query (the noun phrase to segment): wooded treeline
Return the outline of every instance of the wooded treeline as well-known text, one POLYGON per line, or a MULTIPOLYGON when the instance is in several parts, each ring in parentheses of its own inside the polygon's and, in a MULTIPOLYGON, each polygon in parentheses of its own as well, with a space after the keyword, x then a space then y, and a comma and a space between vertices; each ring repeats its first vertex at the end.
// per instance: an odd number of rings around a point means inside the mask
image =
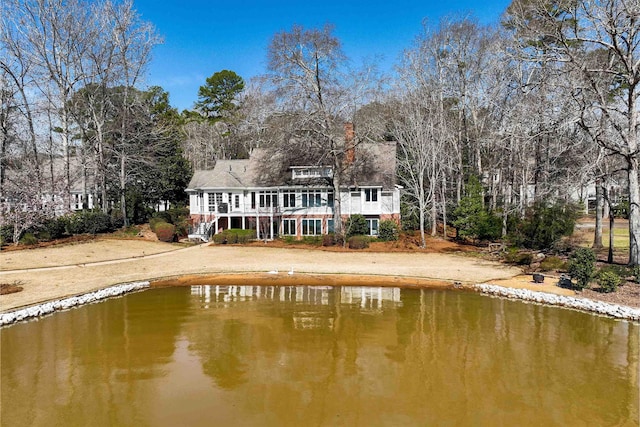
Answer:
POLYGON ((55 159, 79 158, 84 168, 93 168, 98 205, 105 210, 118 206, 126 218, 127 192, 139 185, 139 194, 147 195, 151 180, 142 179, 142 165, 157 171, 183 157, 190 166, 171 169, 148 201, 179 201, 179 194, 164 194, 161 190, 188 179, 188 168, 212 168, 217 159, 244 158, 257 147, 266 150, 274 160, 265 166, 266 176, 270 169, 311 160, 333 167, 332 187, 341 186, 346 156, 364 142, 397 141, 398 184, 404 186, 404 219, 425 234, 447 233, 447 224, 473 238, 496 238, 507 235, 532 206, 563 209, 570 200, 585 204, 588 185, 596 183, 598 231, 606 209, 628 203, 631 265, 640 262, 640 193, 638 189, 638 83, 640 79, 640 6, 637 1, 609 0, 514 0, 497 24, 487 26, 468 16, 447 18, 436 24, 428 23, 398 60, 393 74, 381 74, 375 61, 354 65, 345 55, 331 25, 309 30, 299 26, 275 34, 266 50, 268 73, 246 83, 230 70, 217 71, 202 86, 193 110, 178 114, 170 106, 162 88, 139 88, 152 46, 160 41, 151 26, 138 18, 131 3, 36 0, 10 0, 2 5, 1 73, 2 193, 5 198, 24 175, 47 193, 69 198, 69 173, 57 181, 43 169, 55 159), (479 229, 464 229, 470 212, 487 223, 479 229), (344 123, 354 123, 355 138, 344 138, 344 123))

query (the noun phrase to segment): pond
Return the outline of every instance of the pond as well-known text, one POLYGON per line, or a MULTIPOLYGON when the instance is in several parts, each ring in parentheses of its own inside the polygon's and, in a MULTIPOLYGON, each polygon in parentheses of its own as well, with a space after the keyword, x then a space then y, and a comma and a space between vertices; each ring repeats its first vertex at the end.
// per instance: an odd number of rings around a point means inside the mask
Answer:
POLYGON ((638 426, 639 325, 574 311, 450 290, 348 287, 202 286, 153 289, 62 312, 34 321, 14 325, 1 329, 1 425, 130 426, 222 425, 298 426, 302 425, 351 426, 494 425, 595 425, 638 426))

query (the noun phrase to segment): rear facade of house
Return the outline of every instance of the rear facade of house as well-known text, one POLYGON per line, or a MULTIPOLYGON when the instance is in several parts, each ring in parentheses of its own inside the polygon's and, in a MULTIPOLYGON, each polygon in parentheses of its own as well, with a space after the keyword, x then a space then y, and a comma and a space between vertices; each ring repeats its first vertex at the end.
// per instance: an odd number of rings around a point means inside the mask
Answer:
POLYGON ((186 191, 189 195, 191 220, 193 225, 190 237, 205 239, 226 229, 254 229, 259 239, 273 239, 278 237, 291 236, 300 239, 306 236, 317 236, 334 232, 334 209, 337 197, 341 203, 341 213, 343 222, 352 215, 361 214, 366 218, 370 236, 377 236, 380 221, 390 219, 400 223, 400 186, 396 185, 395 166, 395 143, 368 143, 358 145, 350 158, 344 186, 335 192, 331 185, 332 167, 324 165, 298 165, 292 166, 275 178, 265 178, 265 165, 272 161, 265 152, 256 149, 247 160, 219 160, 213 170, 196 170, 186 191))

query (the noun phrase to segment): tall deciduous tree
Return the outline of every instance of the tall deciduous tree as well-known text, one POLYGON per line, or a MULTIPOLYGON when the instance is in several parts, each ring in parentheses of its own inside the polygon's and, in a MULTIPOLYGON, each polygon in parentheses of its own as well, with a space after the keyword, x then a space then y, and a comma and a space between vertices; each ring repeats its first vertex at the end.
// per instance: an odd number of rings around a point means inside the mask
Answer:
POLYGON ((355 138, 345 143, 343 123, 353 105, 344 86, 343 72, 346 66, 346 58, 343 53, 339 39, 334 36, 332 25, 326 25, 321 29, 308 29, 295 25, 288 31, 283 31, 274 35, 268 49, 268 65, 270 81, 274 86, 290 125, 291 134, 284 138, 283 144, 297 144, 308 152, 318 153, 321 162, 326 162, 332 169, 331 185, 335 193, 334 208, 334 226, 336 234, 342 234, 341 201, 339 196, 348 162, 344 161, 346 152, 354 148, 355 138))

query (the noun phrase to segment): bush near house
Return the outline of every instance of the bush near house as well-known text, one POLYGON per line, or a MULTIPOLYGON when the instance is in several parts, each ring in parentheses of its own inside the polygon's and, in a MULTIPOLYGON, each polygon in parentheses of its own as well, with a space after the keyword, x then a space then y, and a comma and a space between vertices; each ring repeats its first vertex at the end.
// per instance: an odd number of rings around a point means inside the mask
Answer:
POLYGON ((38 243, 38 239, 31 233, 26 233, 20 238, 19 243, 23 245, 34 245, 38 243))
POLYGON ((188 208, 173 208, 166 211, 156 212, 153 215, 149 220, 150 229, 155 232, 155 226, 159 223, 164 222, 175 225, 176 230, 176 235, 180 237, 188 235, 189 225, 188 219, 189 213, 188 208))
POLYGON ((105 233, 114 231, 110 216, 98 210, 84 210, 75 212, 67 217, 67 231, 71 234, 90 234, 94 235, 100 233, 105 233))
POLYGON ((154 217, 149 220, 149 226, 152 232, 153 231, 155 234, 156 230, 156 226, 161 223, 171 223, 160 217, 154 217))
POLYGON ((345 227, 346 235, 348 238, 354 236, 361 236, 369 234, 369 227, 365 217, 360 214, 354 214, 347 219, 345 227))
POLYGON ((227 229, 220 233, 215 234, 212 238, 214 243, 221 244, 244 244, 256 239, 256 230, 231 229, 227 229))
POLYGON ((378 239, 382 241, 397 241, 399 238, 399 228, 396 222, 392 220, 382 220, 379 224, 378 235, 378 239))
POLYGON ((361 249, 368 248, 369 246, 369 241, 370 241, 368 236, 361 235, 357 235, 355 236, 351 236, 348 240, 348 247, 351 249, 361 249))
POLYGON ((175 238, 175 225, 164 222, 160 222, 155 225, 155 233, 160 241, 167 242, 173 242, 175 238))

